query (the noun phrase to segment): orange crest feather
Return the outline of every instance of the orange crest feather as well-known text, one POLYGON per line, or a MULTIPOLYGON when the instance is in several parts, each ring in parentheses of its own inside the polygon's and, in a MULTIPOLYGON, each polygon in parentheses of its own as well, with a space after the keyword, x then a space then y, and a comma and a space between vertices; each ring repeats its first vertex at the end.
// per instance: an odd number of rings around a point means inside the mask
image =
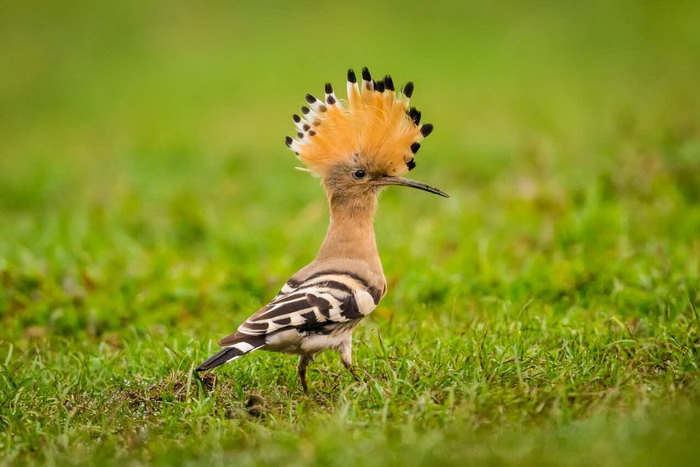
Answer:
POLYGON ((368 69, 363 68, 361 92, 353 70, 348 70, 348 99, 345 105, 336 98, 330 83, 326 84, 325 101, 321 101, 310 95, 305 96, 309 106, 302 107, 303 116, 293 115, 298 132, 296 140, 287 136, 287 144, 312 173, 323 177, 337 163, 350 162, 355 159, 367 166, 391 175, 400 175, 415 167, 414 156, 420 146, 419 142, 432 131, 432 124, 420 125, 420 113, 414 108, 409 108, 409 100, 413 91, 413 83, 409 82, 404 87, 402 93, 395 92, 393 82, 389 76, 378 82, 372 80, 368 69))

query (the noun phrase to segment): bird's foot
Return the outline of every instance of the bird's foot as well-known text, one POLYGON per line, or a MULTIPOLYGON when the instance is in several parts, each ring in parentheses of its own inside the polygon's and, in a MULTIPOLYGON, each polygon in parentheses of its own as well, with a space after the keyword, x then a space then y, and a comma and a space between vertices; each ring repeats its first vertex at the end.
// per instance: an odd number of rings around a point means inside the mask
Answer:
POLYGON ((355 370, 354 367, 350 366, 349 365, 348 370, 351 374, 357 383, 358 382, 362 382, 355 370))
POLYGON ((309 392, 307 383, 306 378, 306 371, 304 370, 305 371, 300 371, 299 373, 301 384, 303 391, 307 396, 309 392))

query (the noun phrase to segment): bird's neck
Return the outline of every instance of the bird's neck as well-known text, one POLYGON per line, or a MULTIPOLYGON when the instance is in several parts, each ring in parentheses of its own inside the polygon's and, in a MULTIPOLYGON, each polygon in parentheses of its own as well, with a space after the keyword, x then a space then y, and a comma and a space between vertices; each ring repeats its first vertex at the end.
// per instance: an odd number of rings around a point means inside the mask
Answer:
POLYGON ((366 196, 348 198, 340 197, 329 194, 330 218, 330 223, 328 231, 316 258, 317 261, 344 259, 366 260, 371 263, 379 262, 379 258, 373 224, 377 203, 377 195, 369 192, 366 196))

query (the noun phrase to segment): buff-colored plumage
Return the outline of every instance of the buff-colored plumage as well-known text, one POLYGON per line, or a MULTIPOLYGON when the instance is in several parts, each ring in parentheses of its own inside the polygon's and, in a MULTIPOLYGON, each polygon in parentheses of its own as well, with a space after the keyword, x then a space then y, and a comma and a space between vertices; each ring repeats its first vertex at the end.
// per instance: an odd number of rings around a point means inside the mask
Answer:
POLYGON ((347 85, 348 97, 345 103, 335 97, 331 86, 327 83, 325 103, 308 94, 309 107, 302 107, 303 117, 294 116, 298 131, 297 138, 287 140, 289 146, 312 173, 319 176, 325 176, 329 168, 345 159, 360 158, 365 163, 389 175, 398 176, 410 171, 412 160, 426 129, 419 125, 420 113, 413 109, 409 109, 409 99, 413 88, 411 83, 405 87, 406 93, 395 92, 390 78, 386 77, 382 82, 363 80, 361 87, 350 78, 347 85))
POLYGON ((411 187, 446 197, 445 193, 424 183, 399 176, 415 167, 414 155, 420 147, 419 141, 432 132, 432 124, 420 125, 421 113, 408 105, 414 86, 408 82, 399 94, 395 92, 393 81, 387 76, 380 81, 373 81, 366 67, 362 72, 361 91, 353 70, 348 71, 348 99, 345 105, 337 99, 330 84, 326 84, 324 101, 307 94, 308 107, 302 107, 303 118, 296 114, 293 118, 298 131, 296 140, 287 136, 286 143, 308 168, 304 169, 322 177, 330 209, 330 224, 325 238, 314 260, 295 274, 269 303, 254 313, 231 334, 218 342, 224 348, 199 366, 196 371, 210 370, 259 349, 299 355, 298 371, 303 390, 307 391, 306 370, 315 355, 329 349, 337 350, 344 366, 359 380, 352 367, 352 334, 359 322, 374 310, 386 292, 387 285, 376 243, 373 224, 380 190, 391 185, 411 187))

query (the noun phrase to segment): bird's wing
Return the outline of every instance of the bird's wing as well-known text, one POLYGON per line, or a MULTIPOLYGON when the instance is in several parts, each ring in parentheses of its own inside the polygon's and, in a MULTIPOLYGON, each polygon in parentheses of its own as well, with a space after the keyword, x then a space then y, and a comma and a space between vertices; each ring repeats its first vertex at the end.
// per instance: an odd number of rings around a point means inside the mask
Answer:
MULTIPOLYGON (((381 298, 383 292, 371 286, 359 275, 343 271, 320 271, 299 282, 291 281, 287 283, 276 297, 266 306, 247 319, 238 329, 238 333, 249 335, 267 335, 284 329, 293 328, 301 330, 310 330, 326 324, 347 322, 365 317, 374 309, 381 298)), ((219 343, 226 345, 226 338, 219 343)))

